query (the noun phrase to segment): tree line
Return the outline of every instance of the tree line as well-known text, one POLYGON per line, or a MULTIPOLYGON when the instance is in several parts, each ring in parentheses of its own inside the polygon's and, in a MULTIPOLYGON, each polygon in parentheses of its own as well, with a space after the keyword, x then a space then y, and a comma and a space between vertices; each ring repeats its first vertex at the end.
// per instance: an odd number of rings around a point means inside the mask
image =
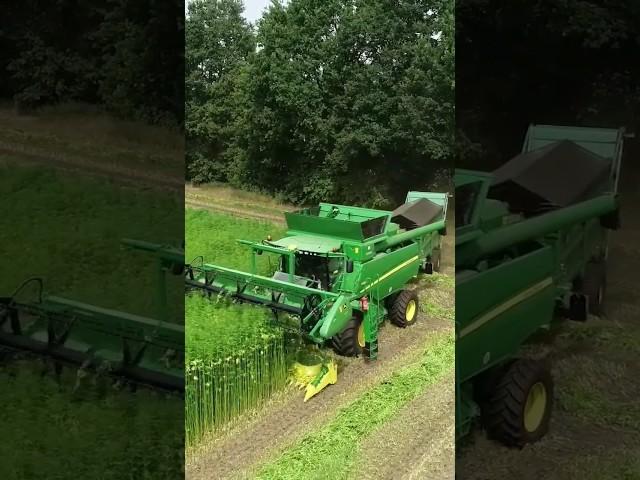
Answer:
POLYGON ((491 169, 508 160, 520 150, 528 123, 540 123, 617 128, 623 126, 640 134, 640 11, 640 2, 633 0, 587 0, 575 1, 543 0, 505 2, 498 0, 458 0, 456 11, 456 82, 459 87, 456 93, 457 167, 491 169))
POLYGON ((285 4, 275 0, 255 26, 244 20, 242 0, 196 0, 188 4, 186 23, 186 102, 187 178, 194 182, 224 181, 236 186, 259 189, 298 204, 329 200, 380 206, 402 201, 408 189, 425 188, 452 165, 454 140, 454 85, 453 0, 291 0, 285 4))
POLYGON ((184 14, 183 1, 139 0, 56 1, 40 2, 33 0, 10 0, 2 3, 2 16, 4 20, 0 26, 0 98, 13 99, 19 110, 29 110, 45 105, 72 102, 80 102, 98 105, 118 117, 143 120, 154 123, 182 124, 184 113, 184 14))

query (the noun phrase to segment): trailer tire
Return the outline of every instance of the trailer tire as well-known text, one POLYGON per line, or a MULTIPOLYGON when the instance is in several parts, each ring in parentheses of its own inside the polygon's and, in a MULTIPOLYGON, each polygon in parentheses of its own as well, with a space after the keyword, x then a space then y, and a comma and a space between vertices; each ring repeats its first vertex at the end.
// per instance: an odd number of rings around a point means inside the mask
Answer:
POLYGON ((431 260, 432 266, 433 264, 433 271, 436 272, 440 272, 441 264, 441 253, 440 249, 434 249, 432 253, 431 260))
POLYGON ((440 262, 441 256, 439 247, 435 249, 433 249, 431 255, 423 260, 421 263, 420 268, 421 271, 428 274, 432 274, 434 272, 440 272, 440 262))
POLYGON ((596 315, 601 315, 603 312, 603 304, 606 291, 606 264, 604 260, 590 261, 586 266, 582 286, 583 293, 588 296, 588 302, 589 312, 596 315))
POLYGON ((364 347, 363 327, 363 321, 359 316, 354 316, 347 324, 344 330, 331 338, 332 347, 337 354, 349 357, 355 357, 361 355, 364 347))
POLYGON ((418 309, 419 303, 418 295, 412 290, 402 290, 394 299, 391 306, 389 316, 391 322, 397 326, 403 328, 415 324, 418 318, 419 308, 418 309))
POLYGON ((489 398, 485 409, 484 422, 489 436, 508 446, 512 446, 521 448, 528 444, 540 440, 548 431, 553 405, 553 381, 550 370, 541 362, 528 359, 520 359, 515 361, 506 369, 489 398))

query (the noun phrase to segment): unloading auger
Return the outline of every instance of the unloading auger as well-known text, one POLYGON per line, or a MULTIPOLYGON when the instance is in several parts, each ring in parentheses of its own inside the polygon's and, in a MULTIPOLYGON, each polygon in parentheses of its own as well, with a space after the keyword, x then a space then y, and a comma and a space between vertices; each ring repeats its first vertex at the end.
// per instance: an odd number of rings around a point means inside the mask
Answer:
POLYGON ((128 380, 136 384, 143 384, 166 390, 184 392, 184 326, 168 322, 165 278, 168 272, 175 275, 182 275, 184 268, 184 249, 134 240, 126 239, 121 242, 128 248, 148 252, 154 257, 158 268, 157 291, 158 318, 150 318, 88 304, 45 293, 42 278, 31 278, 22 283, 11 297, 0 297, 0 346, 13 351, 25 352, 53 359, 57 373, 64 364, 71 364, 80 367, 79 371, 92 370, 128 380), (25 300, 27 291, 33 294, 32 285, 36 293, 25 300))
MULTIPOLYGON (((308 341, 318 345, 330 343, 337 353, 346 356, 364 355, 372 360, 378 357, 378 329, 387 316, 397 326, 406 327, 417 322, 419 308, 417 293, 405 286, 422 270, 428 273, 439 270, 441 251, 441 235, 446 234, 445 223, 448 197, 446 193, 409 192, 404 204, 394 211, 388 211, 324 203, 316 207, 285 213, 288 230, 284 238, 274 240, 269 236, 261 242, 239 241, 251 251, 250 271, 246 272, 204 263, 201 257, 186 266, 186 289, 199 291, 208 296, 228 296, 238 301, 263 306, 273 311, 276 320, 283 314, 299 319, 296 328, 308 341), (278 267, 271 277, 258 274, 257 257, 266 253, 278 257, 278 267)), ((311 366, 299 365, 302 377, 307 377, 306 400, 337 380, 337 366, 332 360, 323 365, 311 366), (309 381, 309 372, 315 372, 315 376, 309 381)))

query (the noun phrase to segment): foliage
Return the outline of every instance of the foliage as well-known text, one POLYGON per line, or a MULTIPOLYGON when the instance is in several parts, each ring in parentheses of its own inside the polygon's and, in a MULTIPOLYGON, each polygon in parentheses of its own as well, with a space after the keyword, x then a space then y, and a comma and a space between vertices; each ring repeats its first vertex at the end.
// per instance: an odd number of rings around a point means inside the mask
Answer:
MULTIPOLYGON (((380 206, 403 198, 408 188, 418 188, 429 183, 437 169, 447 169, 452 158, 453 130, 453 2, 415 0, 396 4, 381 1, 341 0, 293 0, 284 5, 275 1, 257 25, 255 53, 245 50, 248 27, 240 17, 237 0, 204 0, 197 3, 209 13, 217 12, 217 25, 234 25, 234 31, 243 32, 230 47, 232 67, 210 81, 207 95, 198 100, 199 108, 188 108, 187 115, 191 130, 204 133, 195 144, 189 144, 190 178, 196 181, 225 180, 237 186, 253 186, 280 195, 288 201, 303 203, 326 199, 380 206), (201 111, 214 112, 205 121, 201 111)), ((211 38, 209 52, 202 52, 204 43, 187 34, 187 53, 214 59, 216 42, 211 38)), ((203 27, 202 15, 187 18, 187 31, 215 33, 215 29, 203 27)), ((187 76, 199 75, 198 69, 187 61, 187 76)), ((218 32, 219 42, 227 40, 218 32)))
POLYGON ((48 104, 75 101, 104 105, 108 111, 121 117, 173 124, 181 122, 184 110, 183 57, 184 44, 182 2, 158 2, 154 0, 102 0, 95 2, 9 2, 3 9, 3 15, 13 20, 0 30, 0 68, 9 74, 8 81, 0 87, 0 97, 13 97, 21 110, 48 104))
POLYGON ((105 396, 94 389, 83 389, 83 395, 72 392, 75 374, 67 369, 63 371, 63 379, 59 384, 53 376, 42 376, 42 362, 22 362, 0 367, 0 397, 3 407, 0 417, 4 434, 12 440, 0 444, 0 478, 7 480, 23 480, 34 479, 64 480, 72 478, 103 480, 137 479, 156 480, 172 480, 183 477, 183 452, 184 438, 182 426, 183 399, 139 389, 136 393, 110 391, 105 396))
POLYGON ((196 0, 188 4, 188 15, 185 27, 187 48, 186 53, 186 134, 189 147, 187 153, 187 176, 195 182, 210 182, 225 178, 224 164, 228 154, 227 150, 233 134, 233 125, 237 111, 235 93, 238 68, 243 65, 250 53, 255 50, 255 40, 250 27, 242 17, 243 7, 241 0, 226 0, 218 1, 196 0), (218 162, 210 162, 215 158, 218 162))
MULTIPOLYGON (((194 294, 187 296, 185 305, 186 345, 186 394, 185 425, 187 446, 194 446, 208 433, 219 429, 247 410, 257 406, 285 385, 287 374, 284 332, 268 322, 270 313, 263 309, 246 305, 234 305, 219 297, 207 298, 194 294)), ((200 210, 186 210, 186 259, 202 254, 206 262, 239 269, 248 269, 248 249, 238 243, 236 239, 257 240, 264 238, 273 227, 269 224, 213 214, 200 210)), ((257 267, 265 274, 269 268, 269 262, 262 258, 257 267)), ((283 232, 272 232, 277 235, 283 232)))
POLYGON ((546 0, 503 2, 492 0, 468 0, 459 2, 456 11, 456 38, 457 48, 456 71, 457 83, 464 86, 456 91, 456 126, 461 130, 458 139, 460 154, 456 166, 468 168, 494 168, 519 151, 528 123, 542 123, 613 127, 628 126, 631 131, 638 127, 637 111, 640 105, 640 64, 637 60, 637 51, 640 46, 640 3, 620 0, 597 1, 593 0, 568 1, 546 0), (479 143, 481 148, 468 148, 479 143))
MULTIPOLYGON (((35 276, 43 278, 47 292, 107 308, 113 308, 143 315, 156 316, 155 289, 156 267, 151 258, 144 253, 121 249, 121 238, 130 238, 179 245, 182 239, 174 237, 180 230, 182 218, 179 199, 165 195, 137 190, 43 168, 0 167, 0 198, 0 241, 3 251, 3 259, 0 263, 0 295, 10 296, 25 279, 35 276)), ((169 290, 171 317, 181 322, 183 317, 182 278, 173 278, 169 290)))
POLYGON ((266 312, 256 307, 213 304, 211 299, 196 295, 187 297, 185 306, 187 327, 185 342, 187 349, 186 363, 185 430, 187 447, 194 445, 207 433, 218 429, 249 409, 255 407, 285 385, 287 374, 285 355, 285 344, 283 332, 273 327, 267 320, 266 312))

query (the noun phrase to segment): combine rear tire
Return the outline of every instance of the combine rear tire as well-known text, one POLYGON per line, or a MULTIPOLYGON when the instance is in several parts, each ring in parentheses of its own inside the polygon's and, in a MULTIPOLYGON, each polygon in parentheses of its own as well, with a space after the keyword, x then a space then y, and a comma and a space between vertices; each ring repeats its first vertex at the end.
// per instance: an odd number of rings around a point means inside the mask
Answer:
POLYGON ((602 260, 589 262, 586 267, 582 285, 583 293, 588 296, 588 300, 589 312, 595 315, 599 315, 603 313, 603 304, 606 288, 606 263, 602 260))
POLYGON ((340 355, 351 357, 359 356, 365 346, 364 331, 364 325, 362 319, 356 316, 354 316, 348 323, 344 330, 339 334, 334 336, 331 340, 334 351, 340 355))
POLYGON ((485 426, 490 436, 508 446, 514 446, 522 448, 526 444, 538 441, 547 433, 551 416, 553 400, 553 381, 550 371, 541 362, 527 359, 520 359, 512 363, 498 382, 494 391, 490 397, 485 410, 485 426))
POLYGON ((402 290, 394 299, 389 312, 389 318, 392 323, 402 328, 412 325, 418 320, 418 309, 419 303, 417 294, 412 290, 402 290))

